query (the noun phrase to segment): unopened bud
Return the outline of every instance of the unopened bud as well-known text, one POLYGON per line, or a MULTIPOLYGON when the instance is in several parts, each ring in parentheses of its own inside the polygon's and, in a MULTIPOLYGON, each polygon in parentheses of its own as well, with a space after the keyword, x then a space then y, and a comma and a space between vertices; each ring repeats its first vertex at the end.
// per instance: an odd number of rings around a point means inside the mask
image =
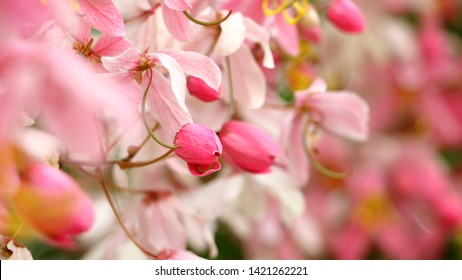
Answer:
POLYGON ((327 11, 327 16, 330 21, 339 29, 345 32, 352 33, 361 33, 365 29, 366 25, 365 17, 360 9, 353 1, 349 0, 333 0, 327 11))
POLYGON ((191 95, 192 95, 205 102, 210 102, 219 99, 220 93, 207 85, 203 80, 192 76, 187 77, 187 87, 191 95))

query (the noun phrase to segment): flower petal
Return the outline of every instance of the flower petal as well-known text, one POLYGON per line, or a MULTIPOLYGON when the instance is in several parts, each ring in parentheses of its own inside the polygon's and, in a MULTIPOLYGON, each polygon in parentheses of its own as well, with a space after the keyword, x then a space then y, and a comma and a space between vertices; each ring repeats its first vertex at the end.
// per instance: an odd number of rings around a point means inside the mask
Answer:
POLYGON ((114 36, 121 36, 125 35, 125 29, 123 19, 121 14, 115 5, 112 0, 77 0, 82 12, 93 27, 97 29, 103 33, 114 36))
POLYGON ((220 55, 224 56, 228 56, 236 52, 243 44, 245 39, 246 31, 246 27, 244 23, 244 16, 240 13, 233 13, 228 19, 220 24, 221 31, 214 50, 220 55))
POLYGON ((274 61, 269 42, 270 42, 270 34, 267 29, 264 28, 252 20, 248 18, 244 18, 244 23, 247 29, 246 38, 261 45, 264 53, 263 62, 263 66, 267 68, 274 68, 274 61))
POLYGON ((93 49, 93 53, 94 52, 101 56, 114 56, 120 54, 133 47, 133 43, 120 36, 112 36, 104 34, 98 39, 93 49))
POLYGON ((222 77, 221 72, 219 68, 213 60, 208 57, 198 53, 194 52, 188 52, 175 49, 166 49, 159 52, 169 55, 174 58, 181 66, 184 73, 191 76, 198 78, 204 81, 208 86, 217 91, 221 84, 222 77))
POLYGON ((163 129, 165 129, 172 143, 175 134, 187 123, 193 123, 192 118, 188 110, 178 103, 177 99, 176 99, 171 86, 170 81, 157 71, 153 71, 152 83, 150 89, 149 100, 153 115, 160 123, 163 129))
POLYGON ((310 173, 310 167, 308 159, 304 149, 304 143, 303 143, 305 135, 303 135, 304 127, 307 123, 308 116, 305 114, 295 114, 291 120, 289 124, 290 128, 288 134, 287 153, 287 157, 289 170, 294 176, 296 180, 299 184, 305 184, 308 180, 310 173))
POLYGON ((185 103, 186 87, 186 79, 181 66, 175 59, 170 56, 166 54, 160 53, 148 53, 147 55, 148 59, 153 58, 155 59, 167 69, 170 75, 171 87, 179 105, 186 111, 188 111, 185 103))
POLYGON ((235 101, 239 103, 242 106, 249 109, 257 109, 263 106, 266 98, 266 84, 264 75, 255 60, 250 50, 247 46, 244 46, 228 58, 231 70, 232 81, 235 101))
POLYGON ((366 102, 356 94, 346 91, 334 92, 326 94, 314 94, 309 97, 309 102, 312 107, 321 112, 322 123, 325 128, 335 133, 353 140, 359 141, 363 141, 367 140, 368 136, 369 108, 366 102))
POLYGON ((170 8, 163 4, 162 7, 162 14, 164 22, 169 32, 177 39, 184 42, 188 41, 190 39, 191 31, 191 25, 189 19, 180 11, 175 10, 170 8))
POLYGON ((165 0, 163 1, 165 5, 171 9, 178 11, 180 11, 192 9, 192 6, 190 2, 186 0, 165 0))

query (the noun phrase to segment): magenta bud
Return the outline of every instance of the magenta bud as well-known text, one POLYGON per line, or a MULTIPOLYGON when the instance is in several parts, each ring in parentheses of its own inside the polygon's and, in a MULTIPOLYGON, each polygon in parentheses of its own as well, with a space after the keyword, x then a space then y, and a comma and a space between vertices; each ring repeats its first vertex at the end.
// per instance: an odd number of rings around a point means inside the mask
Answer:
POLYGON ((207 85, 203 80, 193 76, 189 76, 187 79, 187 87, 191 95, 192 95, 201 100, 205 102, 210 102, 219 99, 220 93, 220 92, 215 90, 207 85))
POLYGON ((350 0, 333 0, 327 11, 327 16, 330 21, 339 29, 345 32, 352 33, 361 33, 365 29, 366 25, 366 21, 364 16, 362 12, 358 6, 354 2, 350 0))
POLYGON ((222 153, 222 144, 214 131, 202 125, 196 124, 185 124, 175 136, 174 144, 179 147, 175 149, 175 153, 188 164, 188 167, 191 173, 196 176, 204 176, 220 170, 221 166, 218 160, 222 153))
POLYGON ((279 148, 276 142, 262 130, 250 124, 239 121, 228 121, 223 127, 219 134, 219 137, 223 145, 225 159, 231 164, 236 167, 252 173, 265 173, 270 171, 270 167, 279 153, 279 148))
POLYGON ((72 236, 88 231, 94 222, 94 210, 91 200, 86 193, 82 191, 75 181, 65 173, 60 170, 45 164, 34 164, 26 170, 21 186, 14 198, 16 208, 21 216, 25 221, 55 244, 67 247, 73 247, 72 236))

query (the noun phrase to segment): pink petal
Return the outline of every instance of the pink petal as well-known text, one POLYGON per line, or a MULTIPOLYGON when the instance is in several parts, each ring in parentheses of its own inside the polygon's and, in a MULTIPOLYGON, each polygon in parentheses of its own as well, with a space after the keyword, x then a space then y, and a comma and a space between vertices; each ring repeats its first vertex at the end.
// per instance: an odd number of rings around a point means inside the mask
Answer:
POLYGON ((185 103, 186 87, 186 79, 181 66, 175 59, 166 54, 160 53, 148 53, 147 55, 148 59, 153 59, 158 61, 163 66, 168 70, 170 77, 171 87, 179 105, 186 111, 188 111, 185 103))
POLYGON ((77 23, 77 27, 75 33, 75 35, 76 39, 82 43, 88 43, 91 37, 91 25, 86 21, 82 19, 84 18, 79 18, 78 22, 77 23))
POLYGON ((355 94, 347 91, 341 92, 334 92, 326 94, 316 94, 310 95, 309 100, 310 105, 321 113, 322 123, 325 128, 339 135, 358 141, 365 141, 368 137, 369 108, 366 102, 361 98, 355 94))
POLYGON ((82 12, 93 27, 97 29, 103 33, 114 36, 121 36, 125 35, 125 29, 123 20, 122 16, 117 8, 114 4, 112 0, 77 0, 82 12))
POLYGON ((235 101, 245 108, 253 109, 257 109, 263 106, 266 98, 266 84, 264 75, 255 60, 250 50, 247 46, 244 46, 235 53, 229 57, 230 67, 231 68, 233 88, 235 101))
POLYGON ((319 93, 323 93, 327 91, 327 85, 324 80, 320 79, 316 79, 316 80, 312 82, 311 86, 308 89, 300 91, 296 91, 295 94, 295 102, 298 108, 305 106, 309 100, 311 94, 319 93))
POLYGON ((177 39, 181 41, 185 42, 189 40, 191 35, 191 24, 189 20, 182 12, 171 9, 163 4, 162 7, 162 14, 164 22, 167 28, 172 35, 177 39))
POLYGON ((304 147, 303 141, 307 136, 303 134, 305 125, 306 125, 309 117, 305 114, 296 114, 291 121, 289 125, 288 139, 287 148, 287 157, 289 170, 294 176, 297 182, 302 185, 307 182, 310 174, 310 167, 304 147))
POLYGON ((139 238, 141 242, 158 251, 165 249, 169 249, 182 250, 186 249, 186 234, 178 213, 174 207, 172 200, 172 198, 167 198, 152 202, 144 202, 146 203, 139 213, 139 238))
POLYGON ((267 68, 274 68, 274 62, 272 53, 270 47, 270 35, 269 31, 252 20, 248 18, 244 18, 244 23, 247 29, 246 38, 261 45, 264 53, 263 61, 263 65, 267 68))
POLYGON ((103 66, 110 72, 125 72, 136 67, 140 65, 140 57, 142 52, 136 49, 132 48, 119 55, 115 57, 103 57, 102 62, 103 66))
POLYGON ((221 165, 219 161, 218 161, 214 163, 212 167, 211 167, 207 165, 201 165, 190 163, 186 164, 188 165, 188 168, 192 175, 202 177, 208 175, 217 171, 221 169, 221 165), (201 172, 204 170, 206 170, 205 172, 201 172))
POLYGON ((120 36, 116 36, 118 37, 103 34, 98 40, 94 46, 93 49, 94 52, 101 56, 114 56, 120 54, 133 47, 133 43, 120 36))
POLYGON ((228 56, 236 52, 243 44, 245 39, 246 31, 246 27, 244 23, 244 18, 242 14, 238 13, 233 13, 227 20, 220 24, 220 28, 221 30, 220 35, 216 43, 214 50, 219 54, 223 56, 228 56))
POLYGON ((198 53, 194 52, 188 52, 175 49, 165 49, 160 52, 167 54, 175 59, 181 66, 184 73, 191 76, 198 78, 205 82, 208 86, 217 91, 221 84, 222 77, 221 72, 219 68, 213 60, 208 57, 198 53))
POLYGON ((157 71, 153 71, 153 79, 149 95, 150 106, 151 106, 154 117, 159 121, 161 125, 167 132, 170 138, 169 141, 173 142, 173 138, 177 131, 179 131, 185 124, 193 122, 189 111, 184 109, 182 105, 179 104, 172 90, 170 83, 170 81, 157 71))
POLYGON ((163 3, 169 8, 173 10, 180 11, 192 9, 192 5, 186 0, 164 0, 163 3))
POLYGON ((285 20, 282 15, 279 14, 275 16, 276 24, 276 35, 275 37, 277 41, 287 53, 293 56, 297 56, 300 52, 299 41, 297 26, 288 24, 285 20))

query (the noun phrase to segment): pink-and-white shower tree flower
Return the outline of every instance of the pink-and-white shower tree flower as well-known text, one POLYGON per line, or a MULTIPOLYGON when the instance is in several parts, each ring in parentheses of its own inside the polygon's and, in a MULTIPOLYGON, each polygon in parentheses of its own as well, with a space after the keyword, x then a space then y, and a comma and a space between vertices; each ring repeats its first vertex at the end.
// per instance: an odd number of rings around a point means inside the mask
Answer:
POLYGON ((327 171, 315 162, 311 154, 315 144, 317 135, 320 129, 325 130, 354 141, 365 141, 368 136, 369 107, 365 101, 353 92, 345 91, 331 92, 327 90, 327 85, 323 80, 319 79, 314 81, 308 89, 295 92, 295 104, 296 110, 288 120, 288 129, 283 135, 282 140, 286 147, 287 163, 290 170, 301 184, 306 183, 309 177, 309 161, 322 170, 327 171))

